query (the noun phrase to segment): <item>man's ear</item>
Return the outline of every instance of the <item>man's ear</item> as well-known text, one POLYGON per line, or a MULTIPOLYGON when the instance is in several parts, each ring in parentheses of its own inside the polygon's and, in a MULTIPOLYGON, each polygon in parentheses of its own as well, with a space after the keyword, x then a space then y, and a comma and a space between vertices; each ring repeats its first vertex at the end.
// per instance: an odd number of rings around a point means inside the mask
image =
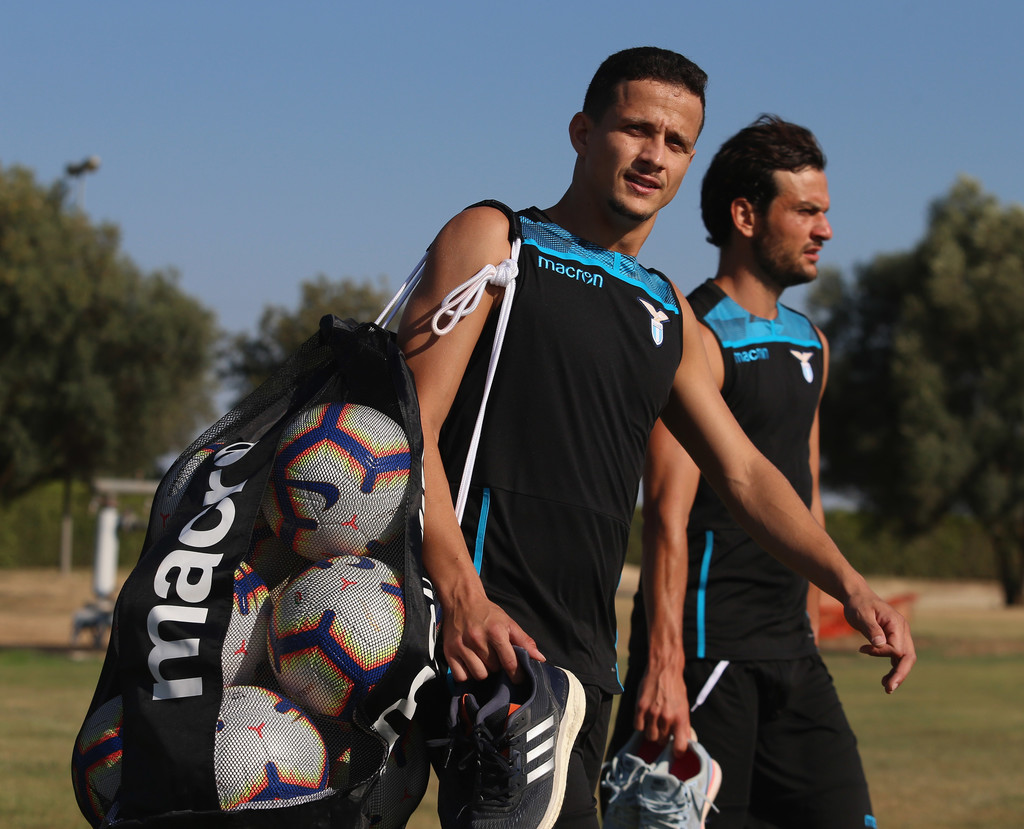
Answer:
POLYGON ((592 120, 589 116, 582 112, 577 112, 572 118, 569 125, 569 134, 571 143, 578 156, 584 156, 587 149, 590 133, 594 125, 592 120))
POLYGON ((746 197, 738 197, 731 202, 730 209, 734 229, 743 236, 749 238, 753 236, 757 225, 758 215, 754 205, 746 197))

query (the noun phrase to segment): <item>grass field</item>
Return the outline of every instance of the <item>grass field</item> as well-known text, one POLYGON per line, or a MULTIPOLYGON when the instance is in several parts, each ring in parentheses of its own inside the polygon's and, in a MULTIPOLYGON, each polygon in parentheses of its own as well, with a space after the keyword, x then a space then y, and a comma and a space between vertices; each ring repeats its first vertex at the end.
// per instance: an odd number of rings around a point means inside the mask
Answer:
MULTIPOLYGON (((920 659, 909 680, 895 695, 885 696, 879 685, 884 665, 855 653, 855 643, 832 646, 824 653, 860 743, 880 827, 898 828, 977 827, 1016 829, 1024 824, 1024 658, 1024 610, 991 610, 935 608, 916 612, 913 621, 920 659)), ((76 808, 69 776, 70 750, 90 699, 101 665, 100 654, 73 655, 29 650, 0 650, 0 780, 0 827, 7 829, 49 829, 88 826, 76 808)), ((432 790, 410 822, 410 829, 436 828, 432 790)))

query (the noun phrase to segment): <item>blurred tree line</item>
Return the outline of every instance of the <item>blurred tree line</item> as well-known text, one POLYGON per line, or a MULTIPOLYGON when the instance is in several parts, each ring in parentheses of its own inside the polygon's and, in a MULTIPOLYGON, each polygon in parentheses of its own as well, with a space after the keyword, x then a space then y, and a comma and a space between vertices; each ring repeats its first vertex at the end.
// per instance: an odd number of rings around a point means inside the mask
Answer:
MULTIPOLYGON (((26 167, 0 167, 0 513, 7 526, 0 536, 0 564, 54 563, 57 543, 40 548, 38 538, 58 537, 56 514, 50 526, 39 527, 32 498, 52 504, 52 483, 60 483, 64 516, 81 515, 96 476, 160 477, 162 459, 184 447, 215 417, 213 402, 220 380, 226 380, 240 391, 248 391, 301 342, 315 332, 324 307, 345 315, 377 314, 389 297, 368 285, 332 284, 323 276, 304 284, 298 313, 271 307, 264 312, 256 337, 227 337, 217 329, 215 314, 179 287, 179 275, 172 270, 143 271, 121 250, 119 228, 109 223, 95 224, 73 204, 65 181, 43 186, 26 167)), ((77 520, 74 538, 91 538, 92 528, 77 520)))
MULTIPOLYGON (((964 177, 931 206, 925 237, 910 251, 877 256, 848 279, 825 271, 811 292, 810 311, 831 341, 832 365, 822 413, 823 483, 859 503, 856 513, 830 515, 830 530, 858 568, 870 573, 999 578, 1008 603, 1021 603, 1024 565, 1024 207, 1001 205, 974 181, 964 177)), ((0 168, 0 423, 0 511, 7 511, 16 497, 53 481, 89 483, 96 474, 153 474, 159 458, 187 444, 210 420, 218 380, 244 396, 317 329, 322 314, 373 320, 390 297, 384 279, 375 284, 319 275, 300 284, 297 308, 267 305, 252 335, 218 333, 213 313, 180 290, 174 272, 143 273, 120 249, 117 227, 93 224, 69 203, 64 185, 41 186, 25 168, 0 168)))
MULTIPOLYGON (((909 252, 879 256, 858 270, 852 283, 831 274, 816 284, 811 305, 832 347, 832 366, 822 411, 823 484, 862 497, 865 509, 887 531, 896 530, 907 540, 924 535, 951 517, 971 516, 990 548, 1008 605, 1021 603, 1024 580, 1024 206, 1003 207, 975 181, 964 177, 931 206, 925 237, 909 252)), ((964 555, 985 555, 981 544, 964 555)))
POLYGON ((209 416, 211 351, 216 334, 213 314, 179 289, 177 273, 161 271, 143 273, 120 249, 119 229, 109 224, 93 226, 83 212, 70 206, 64 183, 43 188, 25 168, 0 169, 0 423, 0 501, 7 501, 49 480, 88 480, 101 471, 122 474, 150 473, 155 458, 191 436, 198 421, 209 416))

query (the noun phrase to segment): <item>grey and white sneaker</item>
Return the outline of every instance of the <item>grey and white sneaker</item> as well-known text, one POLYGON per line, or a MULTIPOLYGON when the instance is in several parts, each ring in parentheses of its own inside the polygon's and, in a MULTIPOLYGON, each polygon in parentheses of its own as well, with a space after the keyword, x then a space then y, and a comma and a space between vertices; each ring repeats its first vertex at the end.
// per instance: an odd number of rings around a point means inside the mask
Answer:
POLYGON ((514 685, 502 671, 482 682, 460 683, 452 700, 450 715, 449 757, 439 772, 438 813, 442 829, 551 829, 561 810, 570 753, 584 718, 585 702, 582 684, 567 670, 531 659, 523 649, 515 648, 526 681, 514 685))
POLYGON ((661 752, 661 746, 645 738, 643 732, 635 731, 623 747, 605 764, 601 784, 608 794, 602 817, 602 826, 606 829, 638 829, 640 822, 640 795, 642 778, 648 773, 661 752))
POLYGON ((722 775, 720 766, 695 739, 691 739, 686 752, 680 757, 674 757, 671 739, 648 772, 642 777, 640 797, 640 829, 680 829, 684 827, 703 827, 721 783, 722 775))

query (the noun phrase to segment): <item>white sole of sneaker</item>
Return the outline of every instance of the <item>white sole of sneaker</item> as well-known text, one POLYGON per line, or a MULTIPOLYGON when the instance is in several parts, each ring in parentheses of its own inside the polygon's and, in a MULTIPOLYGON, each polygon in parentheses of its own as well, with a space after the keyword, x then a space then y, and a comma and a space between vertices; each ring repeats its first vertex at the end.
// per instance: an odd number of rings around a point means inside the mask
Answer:
POLYGON ((552 829, 560 814, 564 795, 568 765, 573 745, 583 723, 586 707, 585 695, 582 684, 570 671, 559 668, 567 675, 569 682, 569 692, 555 747, 554 762, 554 779, 560 782, 541 820, 535 829, 552 829))

